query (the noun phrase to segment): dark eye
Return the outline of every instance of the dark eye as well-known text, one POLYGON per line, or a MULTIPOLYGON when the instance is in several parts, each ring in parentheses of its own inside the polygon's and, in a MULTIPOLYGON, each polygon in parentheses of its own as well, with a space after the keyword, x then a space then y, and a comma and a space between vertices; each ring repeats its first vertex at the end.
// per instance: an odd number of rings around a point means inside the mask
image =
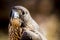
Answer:
POLYGON ((26 13, 22 12, 22 16, 23 15, 26 13))

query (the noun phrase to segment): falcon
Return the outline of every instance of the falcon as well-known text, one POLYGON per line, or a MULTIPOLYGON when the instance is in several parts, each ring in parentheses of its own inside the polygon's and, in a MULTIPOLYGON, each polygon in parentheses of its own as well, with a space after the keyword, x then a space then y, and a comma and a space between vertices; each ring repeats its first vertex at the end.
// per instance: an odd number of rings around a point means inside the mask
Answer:
POLYGON ((45 36, 44 35, 40 33, 40 29, 39 25, 35 22, 31 16, 29 11, 27 11, 29 10, 22 6, 14 6, 11 11, 10 16, 10 20, 8 30, 9 28, 9 40, 47 40, 45 36))

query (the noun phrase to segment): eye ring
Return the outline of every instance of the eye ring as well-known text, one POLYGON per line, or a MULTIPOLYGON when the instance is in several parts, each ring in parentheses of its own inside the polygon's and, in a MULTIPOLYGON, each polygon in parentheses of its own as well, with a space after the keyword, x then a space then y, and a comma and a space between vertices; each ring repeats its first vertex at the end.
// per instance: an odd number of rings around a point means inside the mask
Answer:
POLYGON ((26 13, 27 15, 27 12, 26 13))

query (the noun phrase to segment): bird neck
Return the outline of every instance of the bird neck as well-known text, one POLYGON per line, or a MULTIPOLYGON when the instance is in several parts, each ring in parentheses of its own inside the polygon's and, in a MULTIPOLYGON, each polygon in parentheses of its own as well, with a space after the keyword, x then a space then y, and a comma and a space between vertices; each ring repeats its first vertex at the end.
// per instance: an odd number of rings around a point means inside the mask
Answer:
POLYGON ((27 25, 31 25, 29 26, 35 29, 35 30, 39 30, 39 25, 35 22, 36 21, 32 19, 34 18, 29 18, 29 21, 27 21, 27 25))

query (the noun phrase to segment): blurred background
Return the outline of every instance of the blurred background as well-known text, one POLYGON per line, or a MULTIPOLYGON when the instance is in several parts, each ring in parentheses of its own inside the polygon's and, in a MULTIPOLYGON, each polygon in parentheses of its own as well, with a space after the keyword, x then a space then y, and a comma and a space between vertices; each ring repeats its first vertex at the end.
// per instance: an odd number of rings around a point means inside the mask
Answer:
POLYGON ((32 17, 39 25, 41 29, 41 32, 44 33, 42 34, 46 36, 48 40, 60 40, 60 1, 58 0, 0 0, 0 40, 8 40, 8 26, 9 20, 9 16, 11 9, 11 7, 18 5, 20 5, 26 7, 30 12, 32 17))

